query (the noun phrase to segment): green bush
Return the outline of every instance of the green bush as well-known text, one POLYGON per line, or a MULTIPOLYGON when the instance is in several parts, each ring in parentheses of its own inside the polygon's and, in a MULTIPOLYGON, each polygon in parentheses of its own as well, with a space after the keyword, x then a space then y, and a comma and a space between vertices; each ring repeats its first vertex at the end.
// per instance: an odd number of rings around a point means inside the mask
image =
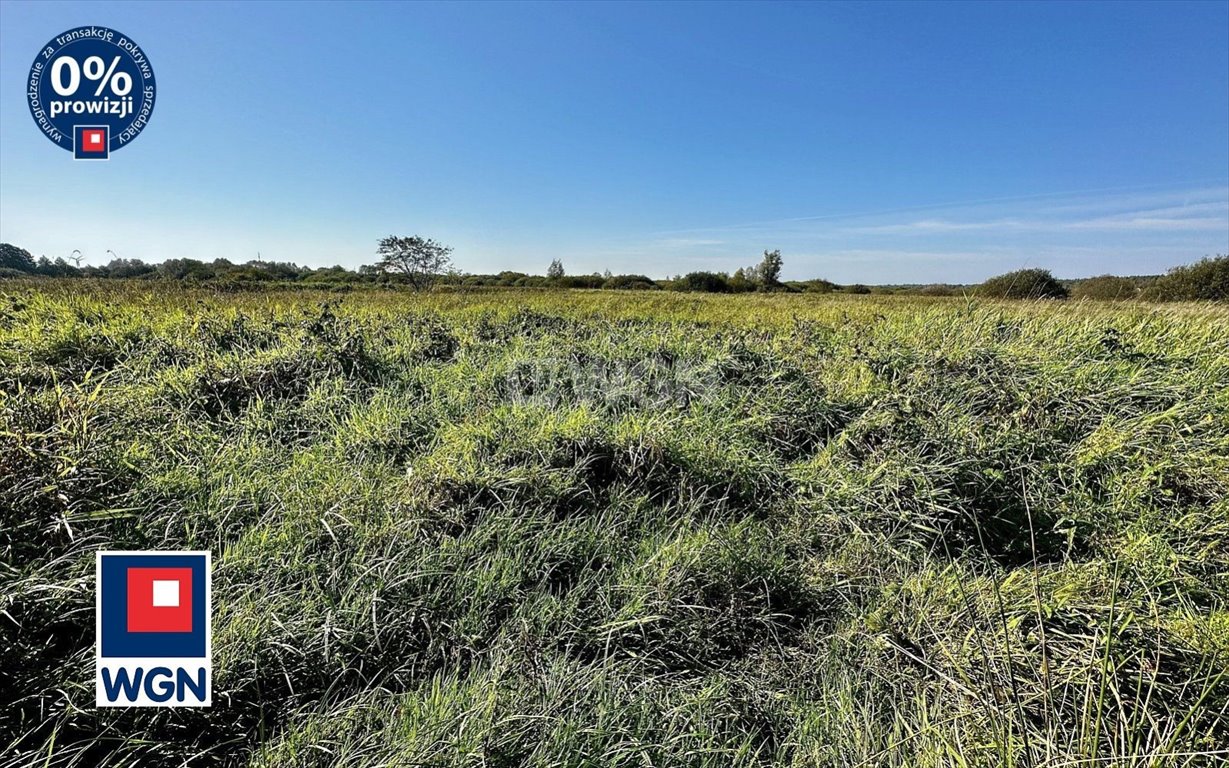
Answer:
POLYGON ((1103 300, 1125 300, 1135 298, 1139 293, 1139 287, 1134 279, 1106 274, 1080 281, 1074 285, 1071 291, 1071 298, 1103 300))
POLYGON ((988 279, 976 290, 979 295, 990 298, 1029 299, 1066 298, 1068 293, 1065 287, 1055 279, 1048 270, 1034 268, 1014 271, 988 279))
POLYGON ((606 280, 601 275, 578 275, 566 276, 547 278, 548 284, 554 287, 565 288, 575 288, 592 289, 601 288, 606 280))
POLYGON ((820 279, 813 279, 804 281, 792 281, 786 284, 790 287, 804 293, 831 293, 836 291, 840 288, 836 284, 826 280, 820 279))
POLYGON ((723 274, 701 271, 686 274, 674 282, 673 289, 681 291, 718 293, 728 293, 731 289, 728 278, 723 274))
POLYGON ((1229 301, 1229 256, 1220 255, 1215 257, 1203 259, 1193 264, 1173 268, 1164 276, 1150 283, 1142 293, 1142 298, 1158 301, 1229 301))
POLYGON ((621 275, 613 276, 605 280, 601 287, 605 289, 632 290, 649 290, 658 288, 657 284, 645 275, 626 274, 628 275, 621 275))

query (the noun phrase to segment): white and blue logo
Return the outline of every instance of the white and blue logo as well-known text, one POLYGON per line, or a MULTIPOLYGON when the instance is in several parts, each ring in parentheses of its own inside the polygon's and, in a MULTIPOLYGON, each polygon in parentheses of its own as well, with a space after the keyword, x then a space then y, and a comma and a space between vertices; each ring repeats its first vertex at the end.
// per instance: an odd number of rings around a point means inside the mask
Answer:
POLYGON ((71 29, 50 40, 36 56, 26 81, 27 102, 32 116, 41 132, 58 146, 73 153, 75 160, 108 160, 112 152, 126 146, 145 128, 152 114, 156 96, 156 86, 153 69, 143 49, 129 37, 113 29, 92 25, 71 29))
POLYGON ((211 662, 211 558, 209 552, 184 551, 166 552, 118 552, 97 552, 96 569, 97 586, 96 603, 96 705, 101 706, 210 706, 212 699, 211 662))

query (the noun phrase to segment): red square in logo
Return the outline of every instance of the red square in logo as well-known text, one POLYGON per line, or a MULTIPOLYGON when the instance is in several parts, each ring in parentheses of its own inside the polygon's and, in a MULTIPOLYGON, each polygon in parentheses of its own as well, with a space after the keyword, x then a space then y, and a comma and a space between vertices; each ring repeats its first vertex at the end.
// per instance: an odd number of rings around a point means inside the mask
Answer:
POLYGON ((106 131, 101 129, 83 129, 81 135, 81 144, 80 151, 84 153, 102 153, 107 150, 106 131))
POLYGON ((192 568, 129 568, 127 572, 127 632, 192 632, 192 568))

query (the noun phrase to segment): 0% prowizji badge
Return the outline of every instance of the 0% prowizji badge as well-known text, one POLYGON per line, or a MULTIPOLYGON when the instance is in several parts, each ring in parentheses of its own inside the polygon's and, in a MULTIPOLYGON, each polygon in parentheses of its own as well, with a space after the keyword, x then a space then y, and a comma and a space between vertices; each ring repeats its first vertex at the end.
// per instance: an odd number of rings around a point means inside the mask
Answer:
POLYGON ((108 160, 111 153, 127 146, 147 126, 153 111, 156 92, 154 73, 146 53, 132 38, 112 29, 98 26, 85 26, 71 29, 53 38, 37 54, 30 70, 27 85, 28 104, 36 125, 46 137, 81 160, 108 160))

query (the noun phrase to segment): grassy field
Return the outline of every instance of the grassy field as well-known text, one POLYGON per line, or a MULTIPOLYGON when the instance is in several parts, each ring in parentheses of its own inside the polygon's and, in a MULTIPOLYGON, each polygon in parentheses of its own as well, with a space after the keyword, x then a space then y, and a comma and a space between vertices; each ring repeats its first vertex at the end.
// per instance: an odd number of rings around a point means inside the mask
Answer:
POLYGON ((76 283, 0 283, 0 761, 12 765, 481 766, 1173 766, 1225 764, 1229 745, 1229 311, 1226 306, 984 302, 959 299, 587 292, 218 294, 145 284, 76 283), (214 708, 102 711, 93 708, 95 549, 209 549, 214 553, 214 708))

